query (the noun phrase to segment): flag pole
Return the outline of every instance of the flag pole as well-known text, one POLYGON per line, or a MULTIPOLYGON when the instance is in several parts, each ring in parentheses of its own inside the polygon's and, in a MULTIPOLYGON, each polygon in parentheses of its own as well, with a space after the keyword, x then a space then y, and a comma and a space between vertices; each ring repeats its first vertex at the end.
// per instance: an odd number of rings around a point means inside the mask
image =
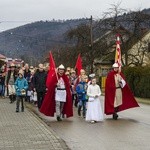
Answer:
POLYGON ((117 36, 116 45, 116 50, 115 59, 115 63, 118 63, 119 67, 119 72, 121 72, 121 54, 120 41, 120 35, 119 34, 115 35, 117 36))

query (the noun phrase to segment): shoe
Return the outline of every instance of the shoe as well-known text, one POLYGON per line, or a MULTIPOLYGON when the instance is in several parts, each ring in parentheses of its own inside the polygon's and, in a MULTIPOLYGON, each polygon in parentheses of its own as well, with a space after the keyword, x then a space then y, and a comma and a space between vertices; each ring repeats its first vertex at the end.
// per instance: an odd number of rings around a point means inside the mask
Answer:
POLYGON ((91 123, 95 123, 96 122, 92 120, 91 123))
POLYGON ((57 117, 57 121, 62 121, 62 120, 58 115, 57 117))
POLYGON ((118 114, 116 113, 113 114, 113 119, 116 120, 118 119, 118 114))
POLYGON ((24 112, 24 110, 20 110, 23 112, 24 112))
POLYGON ((20 110, 16 110, 17 114, 19 111, 20 110))
POLYGON ((81 112, 79 110, 78 112, 78 116, 80 117, 81 116, 81 112))

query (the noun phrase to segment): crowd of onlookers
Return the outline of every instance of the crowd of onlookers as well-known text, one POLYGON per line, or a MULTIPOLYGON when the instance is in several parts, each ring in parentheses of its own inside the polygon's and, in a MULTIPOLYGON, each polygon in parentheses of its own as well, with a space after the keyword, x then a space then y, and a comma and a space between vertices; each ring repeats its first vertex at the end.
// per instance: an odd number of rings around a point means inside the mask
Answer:
MULTIPOLYGON (((0 94, 1 98, 9 97, 10 101, 10 103, 12 103, 17 100, 18 100, 18 105, 19 105, 20 100, 22 103, 22 108, 23 107, 23 103, 22 96, 25 100, 26 101, 31 102, 38 106, 41 105, 40 102, 38 104, 37 99, 37 92, 36 90, 41 93, 42 92, 42 87, 45 86, 47 71, 48 73, 48 66, 44 67, 44 65, 40 63, 38 68, 31 66, 30 66, 27 64, 21 67, 20 65, 17 66, 13 63, 11 63, 9 67, 5 64, 1 67, 0 72, 0 94), (26 86, 23 86, 24 84, 22 80, 19 79, 22 79, 27 83, 26 86), (43 74, 45 77, 45 78, 42 82, 43 74), (40 84, 38 83, 43 82, 40 84), (40 77, 38 76, 41 75, 40 77), (20 95, 20 99, 19 97, 20 95), (24 91, 26 92, 23 92, 24 91)), ((20 111, 17 105, 16 106, 16 112, 20 111)), ((21 110, 24 111, 24 108, 21 110)), ((45 87, 44 88, 45 90, 45 87)))

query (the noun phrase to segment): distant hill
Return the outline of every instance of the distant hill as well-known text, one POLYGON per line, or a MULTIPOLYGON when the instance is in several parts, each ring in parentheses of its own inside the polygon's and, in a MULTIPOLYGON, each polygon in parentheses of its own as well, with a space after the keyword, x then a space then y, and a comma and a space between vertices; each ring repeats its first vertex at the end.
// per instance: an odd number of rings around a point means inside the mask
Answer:
MULTIPOLYGON (((55 21, 57 20, 47 21, 41 21, 32 23, 22 26, 9 30, 0 33, 0 54, 2 54, 8 57, 16 58, 20 58, 33 65, 35 64, 32 62, 40 63, 41 59, 45 57, 51 49, 53 49, 57 50, 62 46, 69 45, 73 45, 73 43, 69 43, 66 39, 65 35, 68 30, 76 28, 79 24, 86 23, 90 24, 89 19, 85 18, 81 19, 76 19, 61 21, 63 20, 55 21)), ((118 22, 120 22, 121 26, 128 30, 132 33, 132 23, 127 22, 123 21, 122 20, 123 17, 130 18, 130 16, 134 15, 134 11, 133 13, 125 14, 124 15, 117 18, 118 22)), ((103 24, 96 22, 92 22, 94 26, 94 23, 98 23, 97 27, 93 29, 94 34, 93 32, 95 38, 98 38, 107 32, 99 29, 99 27, 103 27, 103 24)), ((145 28, 150 29, 150 20, 148 19, 147 23, 141 25, 145 28)), ((146 14, 150 15, 150 9, 145 9, 142 11, 146 14)), ((109 18, 108 22, 109 22, 114 18, 109 18)), ((105 27, 107 25, 104 25, 104 29, 105 27)))
POLYGON ((17 58, 21 58, 31 63, 35 61, 40 61, 41 58, 46 55, 49 50, 53 49, 57 49, 60 45, 70 44, 66 42, 65 33, 70 29, 74 28, 80 24, 85 23, 89 20, 85 19, 76 19, 74 20, 58 21, 52 20, 54 21, 42 21, 36 22, 22 26, 13 29, 0 33, 0 53, 7 56, 8 57, 17 58))
POLYGON ((150 8, 146 9, 144 9, 143 12, 150 15, 150 8))

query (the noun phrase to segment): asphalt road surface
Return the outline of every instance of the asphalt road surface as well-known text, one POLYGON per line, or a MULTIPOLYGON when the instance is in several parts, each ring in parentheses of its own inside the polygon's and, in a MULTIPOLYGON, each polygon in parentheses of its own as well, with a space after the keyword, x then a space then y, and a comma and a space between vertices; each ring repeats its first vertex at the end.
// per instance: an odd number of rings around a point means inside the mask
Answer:
MULTIPOLYGON (((73 118, 65 119, 61 122, 57 122, 55 118, 46 117, 48 124, 57 134, 59 136, 63 139, 72 150, 150 150, 150 105, 148 105, 140 104, 140 107, 138 108, 129 109, 125 111, 119 113, 119 118, 117 121, 112 119, 112 116, 105 116, 105 120, 102 122, 97 123, 93 124, 90 123, 85 121, 84 118, 78 117, 76 108, 74 108, 74 116, 73 118)), ((101 102, 103 107, 103 97, 101 97, 101 102)))

